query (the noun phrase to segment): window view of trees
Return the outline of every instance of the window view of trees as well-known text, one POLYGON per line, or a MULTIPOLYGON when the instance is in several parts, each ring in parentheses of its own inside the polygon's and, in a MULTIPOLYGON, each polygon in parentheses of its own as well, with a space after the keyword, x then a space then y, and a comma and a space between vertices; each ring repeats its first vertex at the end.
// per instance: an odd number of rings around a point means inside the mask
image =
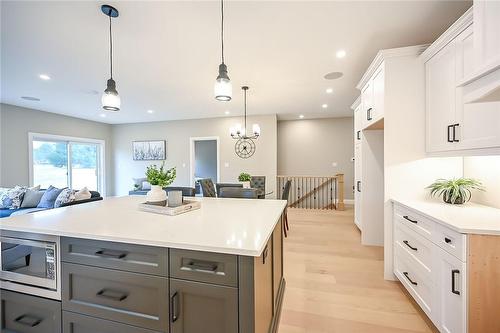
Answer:
MULTIPOLYGON (((34 161, 38 164, 49 164, 58 167, 64 167, 68 165, 67 154, 67 143, 63 142, 40 142, 39 146, 33 149, 34 161)), ((87 168, 94 168, 96 165, 96 145, 74 144, 71 151, 72 157, 72 163, 74 167, 87 168)))

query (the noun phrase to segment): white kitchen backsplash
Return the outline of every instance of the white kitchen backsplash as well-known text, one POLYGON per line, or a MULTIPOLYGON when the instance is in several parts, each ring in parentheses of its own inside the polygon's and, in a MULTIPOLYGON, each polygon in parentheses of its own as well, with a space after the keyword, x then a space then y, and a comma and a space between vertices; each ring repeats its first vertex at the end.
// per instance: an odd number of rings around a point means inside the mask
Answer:
POLYGON ((478 203, 493 207, 500 208, 500 156, 474 156, 470 157, 464 157, 464 177, 475 178, 481 181, 486 188, 486 192, 475 191, 472 197, 472 201, 478 203))

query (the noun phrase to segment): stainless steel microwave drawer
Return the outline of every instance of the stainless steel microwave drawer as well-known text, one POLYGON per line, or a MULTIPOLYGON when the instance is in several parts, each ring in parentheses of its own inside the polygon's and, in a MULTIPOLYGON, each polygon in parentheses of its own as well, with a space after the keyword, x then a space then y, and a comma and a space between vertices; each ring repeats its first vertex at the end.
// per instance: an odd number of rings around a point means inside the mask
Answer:
POLYGON ((169 318, 168 289, 168 278, 148 275, 67 263, 62 263, 62 309, 66 310, 132 325, 159 331, 167 331, 169 318))
POLYGON ((62 261, 67 262, 121 270, 163 276, 167 276, 168 269, 167 265, 168 257, 168 248, 163 248, 111 242, 71 238, 61 238, 62 257, 62 261))
POLYGON ((170 249, 170 276, 174 278, 230 286, 237 287, 237 271, 238 259, 236 255, 230 255, 226 254, 202 252, 185 250, 170 249))
POLYGON ((47 299, 4 290, 0 290, 2 314, 1 332, 32 333, 61 333, 61 303, 57 301, 47 299))
POLYGON ((66 333, 158 333, 155 331, 150 330, 115 322, 97 318, 65 311, 63 311, 63 332, 66 333))

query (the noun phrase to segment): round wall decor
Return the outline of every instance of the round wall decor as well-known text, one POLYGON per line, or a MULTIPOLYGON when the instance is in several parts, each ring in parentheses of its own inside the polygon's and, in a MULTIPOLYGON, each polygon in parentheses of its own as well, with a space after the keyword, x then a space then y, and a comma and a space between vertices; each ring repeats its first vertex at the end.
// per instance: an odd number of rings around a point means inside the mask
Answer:
POLYGON ((235 145, 235 151, 237 155, 241 158, 245 159, 250 157, 254 154, 256 147, 254 141, 251 139, 244 139, 244 138, 238 140, 235 145))

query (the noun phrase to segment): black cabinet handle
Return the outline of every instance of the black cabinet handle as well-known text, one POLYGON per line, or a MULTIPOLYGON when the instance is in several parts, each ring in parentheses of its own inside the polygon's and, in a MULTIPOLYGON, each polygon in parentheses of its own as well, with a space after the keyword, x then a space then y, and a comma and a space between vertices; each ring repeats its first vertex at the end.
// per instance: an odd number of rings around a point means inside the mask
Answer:
POLYGON ((444 239, 447 244, 449 244, 453 241, 449 238, 445 237, 445 239, 444 239))
POLYGON ((455 281, 455 276, 456 274, 460 274, 460 271, 457 269, 455 269, 451 271, 451 276, 452 282, 451 289, 452 293, 457 294, 455 295, 460 295, 460 291, 456 290, 455 281))
POLYGON ((362 131, 357 131, 357 140, 361 140, 360 133, 362 131))
POLYGON ((178 298, 178 294, 176 291, 171 297, 172 319, 171 317, 172 323, 173 323, 177 321, 179 317, 179 307, 178 298))
POLYGON ((187 270, 199 272, 204 273, 209 273, 213 274, 217 272, 218 265, 216 263, 205 261, 198 261, 192 260, 187 264, 182 266, 180 270, 187 270))
POLYGON ((16 318, 14 321, 22 325, 30 327, 35 327, 41 323, 44 320, 33 316, 28 315, 27 313, 16 318))
POLYGON ((358 192, 361 192, 361 181, 357 181, 356 183, 356 187, 358 192))
POLYGON ((95 255, 98 256, 106 258, 122 259, 126 257, 127 255, 127 253, 126 252, 110 250, 103 249, 95 252, 95 255))
POLYGON ((414 251, 418 251, 418 248, 414 247, 409 244, 409 241, 405 240, 404 239, 403 243, 412 250, 414 251))
POLYGON ((460 126, 459 125, 458 123, 453 125, 452 126, 453 138, 452 142, 459 142, 459 139, 456 138, 456 127, 460 126))
POLYGON ((447 142, 452 143, 453 141, 452 137, 451 139, 450 130, 452 129, 453 125, 448 125, 447 128, 447 142))
POLYGON ((418 222, 417 220, 413 220, 411 219, 407 216, 404 216, 402 217, 412 223, 417 224, 418 222))
POLYGON ((416 286, 417 284, 418 286, 418 283, 414 281, 409 277, 409 273, 407 272, 403 272, 404 275, 410 283, 416 286))
POLYGON ((372 120, 372 116, 371 113, 372 109, 371 107, 367 109, 367 119, 368 121, 372 120))
POLYGON ((114 301, 118 301, 120 302, 124 300, 128 297, 128 293, 109 289, 102 289, 95 295, 102 298, 104 298, 109 299, 114 301))

